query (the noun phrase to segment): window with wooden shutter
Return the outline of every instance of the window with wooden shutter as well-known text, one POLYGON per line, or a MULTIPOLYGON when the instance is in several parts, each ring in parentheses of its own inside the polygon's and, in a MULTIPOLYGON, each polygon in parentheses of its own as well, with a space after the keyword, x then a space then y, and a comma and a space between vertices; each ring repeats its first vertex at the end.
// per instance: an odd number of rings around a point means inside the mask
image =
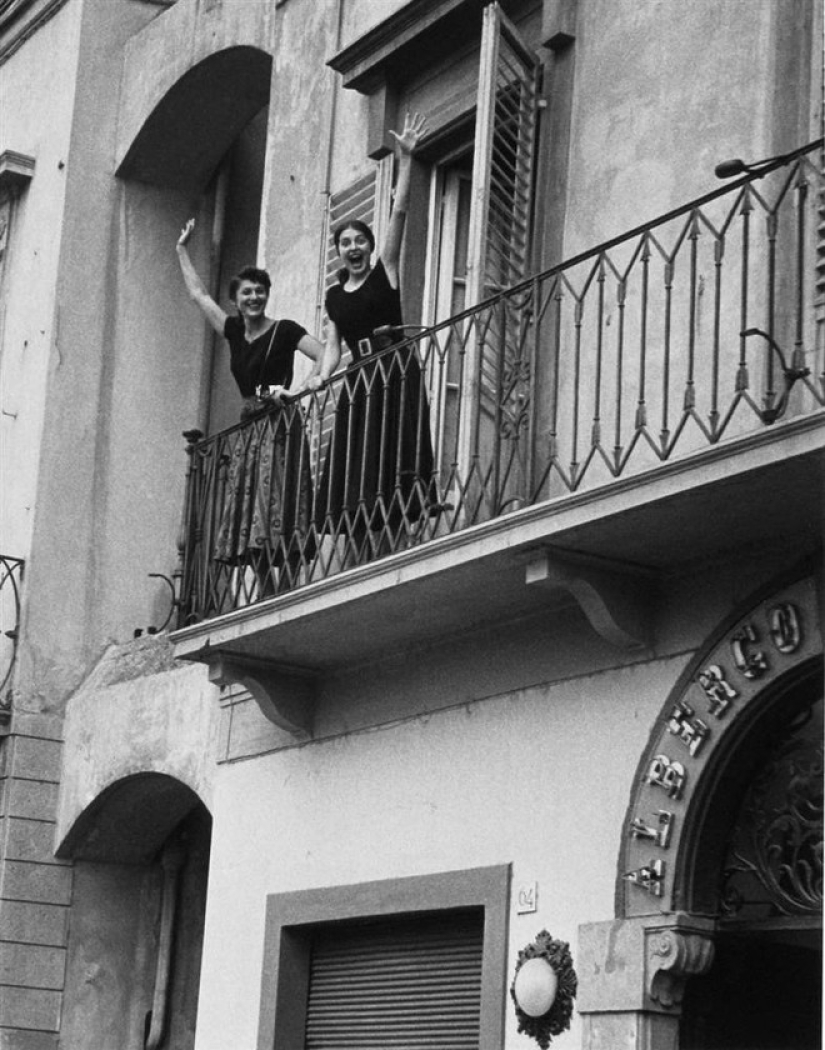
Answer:
POLYGON ((317 932, 312 942, 305 1042, 305 1050, 420 1050, 474 1050, 479 1046, 484 921, 480 910, 391 919, 382 922, 328 927, 317 932))

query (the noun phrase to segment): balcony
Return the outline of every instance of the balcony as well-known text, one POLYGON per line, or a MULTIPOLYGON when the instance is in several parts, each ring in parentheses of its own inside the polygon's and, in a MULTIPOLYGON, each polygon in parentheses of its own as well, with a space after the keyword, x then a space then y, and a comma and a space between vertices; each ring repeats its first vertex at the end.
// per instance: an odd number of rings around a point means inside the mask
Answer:
POLYGON ((789 538, 802 548, 819 544, 822 452, 825 441, 825 350, 821 275, 822 143, 817 142, 650 223, 504 290, 490 286, 485 302, 428 329, 392 333, 397 341, 280 412, 260 415, 206 440, 190 432, 188 489, 182 531, 177 653, 181 657, 287 669, 312 677, 383 651, 574 601, 583 608, 594 628, 619 646, 645 646, 649 637, 645 594, 656 575, 737 548, 789 538), (271 501, 255 509, 263 490, 271 501))
POLYGON ((12 705, 12 679, 16 661, 19 637, 21 606, 21 593, 24 565, 23 560, 11 556, 0 554, 0 736, 8 734, 11 719, 12 705))

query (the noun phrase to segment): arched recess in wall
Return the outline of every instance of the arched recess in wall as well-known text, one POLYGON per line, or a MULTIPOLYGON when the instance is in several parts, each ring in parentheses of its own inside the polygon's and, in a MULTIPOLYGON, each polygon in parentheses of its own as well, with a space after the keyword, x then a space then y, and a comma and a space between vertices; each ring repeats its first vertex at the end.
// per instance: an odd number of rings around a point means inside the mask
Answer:
MULTIPOLYGON (((210 293, 228 312, 231 308, 227 295, 228 278, 244 265, 257 262, 266 153, 268 115, 273 61, 269 52, 245 45, 223 49, 198 62, 178 79, 148 113, 116 171, 132 201, 144 212, 132 228, 152 237, 149 231, 157 221, 160 252, 171 252, 173 237, 189 216, 196 217, 196 230, 189 251, 210 293), (137 184, 145 189, 129 194, 129 187, 137 184), (154 215, 146 217, 145 209, 154 207, 154 215)), ((237 422, 239 402, 219 340, 208 332, 205 349, 208 361, 201 397, 201 429, 212 432, 237 422)), ((167 292, 180 303, 185 293, 182 284, 175 283, 167 292)), ((161 290, 154 288, 153 301, 162 311, 161 290)))
POLYGON ((638 771, 622 835, 616 897, 617 917, 637 922, 648 931, 639 965, 644 971, 648 1008, 679 1018, 679 1050, 793 1047, 803 1050, 819 1047, 821 1038, 823 749, 822 744, 823 662, 817 586, 812 574, 767 590, 725 622, 683 674, 663 708, 638 771))
POLYGON ((232 144, 244 129, 269 102, 272 59, 268 52, 248 46, 236 46, 217 52, 185 72, 149 114, 125 155, 117 171, 119 177, 196 194, 203 192, 232 144))
POLYGON ((169 775, 147 772, 123 778, 105 788, 77 819, 56 852, 60 858, 73 860, 72 919, 67 952, 65 1000, 61 1033, 68 1045, 82 1045, 90 1050, 116 1045, 173 1046, 186 1050, 193 1048, 207 889, 212 820, 205 805, 191 788, 169 775), (89 995, 89 973, 106 973, 107 979, 89 995))

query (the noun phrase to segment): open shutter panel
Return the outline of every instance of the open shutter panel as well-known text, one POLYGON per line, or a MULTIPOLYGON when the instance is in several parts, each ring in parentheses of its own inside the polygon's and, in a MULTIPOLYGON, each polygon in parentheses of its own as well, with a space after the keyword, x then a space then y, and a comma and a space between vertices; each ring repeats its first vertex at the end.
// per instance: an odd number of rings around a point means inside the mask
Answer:
POLYGON ((485 7, 482 34, 473 172, 473 197, 470 224, 468 275, 470 284, 467 305, 474 305, 499 290, 523 279, 527 273, 538 96, 538 62, 497 3, 485 7))
POLYGON ((306 1050, 447 1050, 477 1050, 479 1038, 483 936, 483 915, 477 911, 320 930, 313 941, 306 1029, 306 1050))
MULTIPOLYGON (((535 151, 538 119, 539 63, 496 2, 484 8, 478 91, 467 273, 467 306, 476 305, 528 276, 535 151)), ((504 505, 518 506, 529 483, 529 451, 532 438, 524 429, 532 394, 532 361, 528 335, 511 303, 501 300, 469 335, 459 443, 459 473, 462 479, 464 505, 470 520, 479 520, 489 513, 500 513, 504 505), (482 477, 476 465, 483 460, 494 463, 493 469, 482 477)))

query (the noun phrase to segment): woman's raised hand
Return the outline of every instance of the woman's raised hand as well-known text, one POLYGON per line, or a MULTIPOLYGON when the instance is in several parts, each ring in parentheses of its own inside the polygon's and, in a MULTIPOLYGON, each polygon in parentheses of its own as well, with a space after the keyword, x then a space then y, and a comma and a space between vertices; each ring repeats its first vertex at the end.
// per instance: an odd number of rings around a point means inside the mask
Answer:
POLYGON ((396 140, 401 154, 411 154, 426 131, 426 118, 417 112, 411 116, 408 112, 405 118, 404 126, 400 134, 391 130, 390 132, 396 140))
POLYGON ((185 247, 192 234, 195 224, 194 218, 190 218, 184 226, 178 239, 177 244, 179 246, 185 247))

